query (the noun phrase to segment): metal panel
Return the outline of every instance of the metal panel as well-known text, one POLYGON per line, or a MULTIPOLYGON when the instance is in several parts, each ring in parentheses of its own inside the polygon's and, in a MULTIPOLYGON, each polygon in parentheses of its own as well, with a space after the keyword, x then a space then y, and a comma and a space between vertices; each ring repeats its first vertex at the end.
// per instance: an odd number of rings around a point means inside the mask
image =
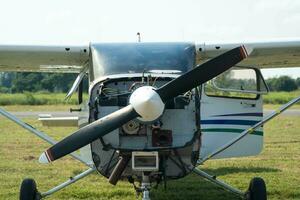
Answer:
MULTIPOLYGON (((208 155, 218 148, 232 140, 245 130, 255 124, 262 119, 262 95, 257 99, 245 99, 227 98, 208 96, 202 90, 201 109, 201 119, 202 141, 202 146, 200 152, 200 159, 208 155)), ((235 157, 255 155, 259 154, 261 152, 263 145, 263 131, 261 127, 254 133, 247 136, 226 150, 213 158, 218 158, 235 157)))
POLYGON ((89 50, 88 46, 38 46, 22 45, 0 45, 0 71, 12 71, 35 72, 51 72, 74 73, 79 73, 88 60, 89 50))
MULTIPOLYGON (((248 58, 241 62, 238 66, 253 66, 261 68, 269 68, 292 67, 300 67, 300 40, 296 41, 280 41, 270 42, 248 43, 242 43, 245 45, 253 48, 253 51, 248 58)), ((226 44, 222 43, 210 44, 200 43, 196 45, 197 53, 197 59, 198 63, 202 63, 231 49, 241 45, 241 43, 231 43, 226 44)))

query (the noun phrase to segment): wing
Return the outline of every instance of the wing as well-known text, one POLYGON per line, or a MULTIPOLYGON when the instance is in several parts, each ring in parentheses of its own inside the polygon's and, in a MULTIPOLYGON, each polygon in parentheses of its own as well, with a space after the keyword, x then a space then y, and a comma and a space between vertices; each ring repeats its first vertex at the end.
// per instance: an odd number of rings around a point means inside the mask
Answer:
POLYGON ((32 46, 10 45, 0 45, 0 71, 12 71, 35 72, 51 72, 74 73, 79 73, 83 68, 83 66, 87 64, 89 56, 89 46, 32 46))
MULTIPOLYGON (((300 67, 300 40, 298 41, 282 41, 270 42, 248 43, 242 43, 250 47, 254 50, 253 51, 250 56, 239 64, 239 66, 253 66, 261 68, 269 68, 292 67, 300 67)), ((241 44, 237 43, 233 44, 196 44, 197 52, 197 60, 199 64, 206 61, 231 49, 241 45, 241 44)))

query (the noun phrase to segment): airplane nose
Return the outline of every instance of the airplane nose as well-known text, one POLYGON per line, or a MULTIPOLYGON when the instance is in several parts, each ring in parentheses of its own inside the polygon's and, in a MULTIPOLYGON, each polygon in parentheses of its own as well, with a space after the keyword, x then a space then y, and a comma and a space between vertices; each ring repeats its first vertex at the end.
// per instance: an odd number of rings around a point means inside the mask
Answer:
POLYGON ((141 121, 150 122, 155 120, 159 118, 162 114, 164 110, 165 105, 161 99, 158 93, 156 92, 154 87, 148 86, 144 86, 135 90, 130 97, 129 102, 133 107, 135 110, 141 117, 136 118, 141 121))

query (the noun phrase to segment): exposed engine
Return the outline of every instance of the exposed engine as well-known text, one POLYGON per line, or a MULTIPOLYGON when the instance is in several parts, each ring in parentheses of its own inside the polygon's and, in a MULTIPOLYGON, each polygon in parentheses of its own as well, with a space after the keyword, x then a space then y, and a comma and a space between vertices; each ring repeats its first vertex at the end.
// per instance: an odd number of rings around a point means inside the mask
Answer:
MULTIPOLYGON (((133 174, 134 178, 140 180, 142 176, 142 172, 148 172, 150 178, 158 182, 172 178, 179 178, 184 176, 190 171, 189 167, 195 165, 199 154, 201 134, 200 135, 199 95, 197 90, 193 90, 179 96, 167 102, 162 116, 156 121, 145 123, 136 119, 128 122, 118 129, 95 141, 91 145, 92 157, 98 171, 103 175, 109 178, 112 184, 116 184, 121 177, 126 177, 133 174)), ((90 108, 90 123, 127 105, 130 96, 133 91, 142 86, 149 85, 155 87, 160 87, 173 78, 157 76, 153 77, 150 74, 144 77, 144 73, 142 77, 128 77, 113 79, 106 79, 95 84, 91 91, 90 108)))

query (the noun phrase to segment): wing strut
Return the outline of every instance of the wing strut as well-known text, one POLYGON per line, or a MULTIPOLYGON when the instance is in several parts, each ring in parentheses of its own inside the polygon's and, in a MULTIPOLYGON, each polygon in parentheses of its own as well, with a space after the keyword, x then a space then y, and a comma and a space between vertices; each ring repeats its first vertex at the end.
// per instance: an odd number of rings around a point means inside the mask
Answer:
POLYGON ((197 162, 197 164, 202 164, 206 161, 224 151, 239 141, 247 135, 252 133, 257 129, 272 119, 277 116, 290 107, 300 101, 300 96, 298 96, 281 107, 270 114, 261 121, 257 123, 251 127, 243 131, 240 135, 221 147, 215 151, 197 162))
MULTIPOLYGON (((15 116, 4 110, 5 109, 0 108, 0 114, 1 114, 8 119, 19 125, 23 128, 29 131, 43 140, 52 145, 56 144, 57 142, 46 134, 36 129, 30 125, 24 122, 15 116)), ((80 156, 75 153, 72 153, 71 156, 75 159, 81 162, 89 167, 91 167, 90 165, 83 160, 80 156)))
POLYGON ((97 168, 93 167, 91 168, 90 168, 83 172, 73 177, 70 177, 70 179, 59 185, 53 188, 46 192, 42 193, 41 192, 41 197, 44 198, 48 196, 53 194, 53 193, 57 192, 62 189, 76 182, 81 179, 86 177, 87 176, 91 174, 95 171, 97 170, 95 169, 97 168))

